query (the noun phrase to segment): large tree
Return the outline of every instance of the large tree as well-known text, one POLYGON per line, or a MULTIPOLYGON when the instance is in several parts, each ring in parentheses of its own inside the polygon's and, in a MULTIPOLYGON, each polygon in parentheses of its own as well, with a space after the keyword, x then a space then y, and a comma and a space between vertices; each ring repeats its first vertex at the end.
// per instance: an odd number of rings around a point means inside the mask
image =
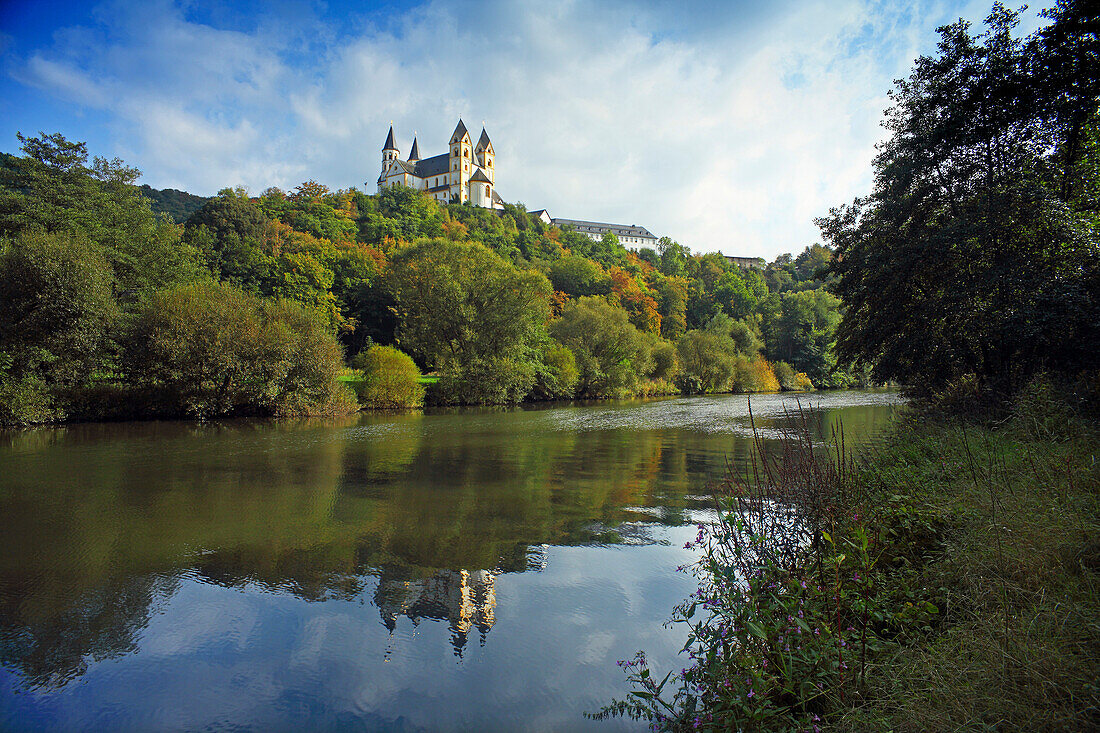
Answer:
POLYGON ((1083 193, 1096 190, 1100 167, 1095 151, 1098 145, 1096 7, 1082 1, 1059 4, 1052 26, 1024 41, 1012 36, 1018 15, 997 4, 987 21, 988 30, 975 36, 964 21, 940 28, 939 55, 919 58, 909 78, 898 82, 886 125, 891 134, 875 160, 875 187, 870 196, 834 210, 818 223, 837 253, 828 270, 839 277, 834 289, 849 309, 838 331, 839 354, 873 365, 876 376, 932 391, 967 374, 993 393, 1008 394, 1041 369, 1069 373, 1096 365, 1100 350, 1100 265, 1094 201, 1083 193), (1071 58, 1085 79, 1056 71, 1055 58, 1071 58))
POLYGON ((429 367, 440 371, 455 402, 508 402, 521 400, 534 384, 540 345, 545 338, 545 326, 550 314, 551 283, 539 272, 518 269, 485 246, 474 243, 431 239, 394 251, 386 279, 395 301, 398 318, 398 344, 429 367))

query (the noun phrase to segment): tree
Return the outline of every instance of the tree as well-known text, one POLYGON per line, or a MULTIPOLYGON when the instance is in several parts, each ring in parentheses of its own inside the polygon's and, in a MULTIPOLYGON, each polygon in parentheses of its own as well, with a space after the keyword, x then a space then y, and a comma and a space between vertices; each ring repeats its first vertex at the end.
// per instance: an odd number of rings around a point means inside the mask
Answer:
POLYGON ((290 301, 265 301, 228 284, 199 283, 161 291, 141 302, 123 342, 123 368, 127 382, 160 402, 152 409, 199 418, 242 413, 284 415, 346 412, 355 409, 354 400, 336 379, 343 365, 341 348, 322 316, 290 301))
POLYGON ((819 387, 831 384, 829 377, 836 368, 836 360, 832 354, 837 326, 841 320, 839 299, 823 290, 786 291, 777 297, 778 307, 765 316, 767 350, 769 358, 788 362, 797 372, 805 372, 819 387))
POLYGON ((61 416, 59 389, 83 385, 108 356, 111 331, 119 316, 112 294, 112 274, 101 248, 79 235, 25 231, 0 247, 0 364, 0 424, 40 422, 61 416))
POLYGON ((551 324, 550 330, 555 339, 570 349, 574 354, 579 375, 577 383, 577 396, 588 398, 625 395, 653 366, 647 363, 649 356, 646 341, 630 322, 626 311, 597 297, 584 297, 567 303, 560 319, 551 324))
POLYGON ((248 197, 230 189, 225 189, 198 209, 187 221, 185 239, 201 253, 210 269, 219 279, 233 283, 253 293, 261 293, 264 285, 271 277, 276 264, 267 244, 271 221, 248 197))
POLYGON ((529 270, 520 270, 481 244, 435 239, 422 241, 394 252, 386 279, 396 304, 399 324, 397 333, 398 343, 426 365, 441 372, 441 390, 445 399, 463 402, 515 402, 525 397, 535 378, 538 345, 544 337, 552 286, 542 274, 529 270))
POLYGON ((573 255, 555 261, 550 267, 549 278, 555 289, 565 293, 572 297, 579 297, 597 295, 605 295, 611 291, 611 279, 598 263, 584 257, 573 255))
POLYGON ((91 167, 86 166, 88 156, 85 143, 72 143, 57 133, 30 138, 17 134, 25 156, 0 155, 0 235, 12 236, 22 231, 37 230, 52 233, 66 232, 79 236, 100 247, 111 268, 117 290, 125 304, 157 288, 192 279, 199 274, 198 258, 191 248, 180 245, 177 229, 174 225, 153 215, 148 201, 132 183, 140 173, 117 159, 109 161, 96 157, 91 167))
POLYGON ((1100 179, 1100 161, 1085 154, 1096 145, 1098 84, 1053 72, 1043 59, 1076 55, 1073 68, 1097 69, 1100 52, 1094 35, 1082 31, 1081 19, 1096 16, 1085 2, 1059 3, 1053 26, 1024 42, 1012 37, 1017 15, 997 4, 987 21, 988 31, 973 37, 965 21, 940 28, 939 56, 919 58, 909 78, 898 83, 886 123, 891 136, 875 160, 875 184, 871 196, 834 210, 818 224, 837 253, 828 270, 840 279, 834 287, 849 309, 838 331, 838 354, 873 366, 876 379, 902 381, 929 392, 970 374, 982 389, 1001 396, 1011 394, 1041 369, 1066 373, 1097 366, 1100 353, 1100 255, 1092 215, 1095 206, 1071 195, 1100 179))

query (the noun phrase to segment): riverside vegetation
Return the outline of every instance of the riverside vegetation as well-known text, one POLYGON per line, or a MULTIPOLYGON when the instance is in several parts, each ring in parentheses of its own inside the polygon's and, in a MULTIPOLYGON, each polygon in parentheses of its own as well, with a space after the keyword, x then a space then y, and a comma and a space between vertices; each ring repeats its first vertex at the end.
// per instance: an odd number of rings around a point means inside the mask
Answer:
POLYGON ((23 154, 0 157, 0 424, 145 417, 328 414, 368 407, 411 407, 422 403, 471 404, 663 394, 845 387, 868 382, 868 371, 846 367, 835 351, 842 302, 825 288, 836 278, 822 274, 833 253, 821 244, 778 258, 761 271, 743 271, 718 254, 697 255, 666 237, 656 250, 627 251, 611 234, 600 241, 532 219, 521 206, 507 205, 502 215, 465 205, 444 205, 402 186, 372 196, 353 189, 334 192, 311 180, 288 193, 273 187, 254 197, 242 189, 226 189, 210 199, 135 187, 139 172, 118 160, 90 159, 85 145, 57 135, 19 136, 23 154), (426 394, 407 385, 414 368, 425 377, 426 394))
POLYGON ((770 452, 758 440, 756 460, 746 475, 732 475, 715 490, 715 522, 700 524, 697 539, 699 589, 672 617, 688 628, 687 665, 677 673, 653 670, 644 654, 623 662, 633 692, 593 715, 647 718, 655 730, 894 730, 1087 730, 1100 726, 1100 240, 1097 233, 1100 184, 1100 45, 1096 4, 1063 2, 1043 14, 1051 23, 1026 39, 1013 37, 1018 15, 995 4, 985 31, 973 36, 965 21, 941 28, 938 56, 919 58, 909 78, 898 82, 885 126, 892 133, 876 158, 874 192, 818 222, 836 254, 828 270, 847 308, 838 330, 840 358, 868 366, 876 377, 910 384, 911 408, 878 448, 856 456, 845 450, 841 433, 827 446, 813 445, 802 413, 794 415, 783 449, 770 452))

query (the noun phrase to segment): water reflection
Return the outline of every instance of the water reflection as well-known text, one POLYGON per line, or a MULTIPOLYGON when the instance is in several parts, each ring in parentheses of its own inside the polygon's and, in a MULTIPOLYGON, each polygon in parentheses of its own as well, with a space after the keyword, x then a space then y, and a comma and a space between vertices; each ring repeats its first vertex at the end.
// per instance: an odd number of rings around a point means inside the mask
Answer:
POLYGON ((461 657, 471 629, 477 628, 482 646, 495 620, 495 574, 487 570, 466 571, 440 570, 426 578, 404 579, 383 573, 374 594, 374 603, 379 609, 383 624, 392 634, 396 629, 399 616, 407 616, 415 626, 424 618, 448 622, 455 656, 461 657))
MULTIPOLYGON (((355 615, 348 632, 362 636, 390 664, 424 655, 438 681, 461 675, 406 639, 440 625, 453 658, 486 676, 488 662, 470 658, 471 634, 481 655, 496 643, 496 672, 519 677, 518 660, 555 658, 560 669, 582 666, 588 679, 559 679, 544 712, 551 728, 577 719, 579 700, 600 691, 590 676, 607 666, 609 685, 618 684, 611 647, 620 644, 626 657, 653 631, 681 595, 637 618, 639 602, 616 601, 608 611, 609 583, 592 584, 597 562, 612 564, 625 587, 649 587, 655 600, 681 591, 667 576, 682 559, 672 531, 706 503, 700 488, 723 474, 728 461, 743 466, 750 449, 746 398, 723 397, 511 411, 468 410, 422 415, 362 415, 344 420, 90 425, 0 434, 0 710, 29 705, 0 727, 26 727, 27 717, 63 703, 46 692, 111 671, 139 691, 147 675, 182 675, 192 685, 203 683, 210 714, 231 706, 232 683, 221 694, 210 693, 216 674, 185 671, 213 664, 234 666, 239 679, 252 680, 289 645, 307 643, 300 630, 347 604, 374 608, 373 616, 355 615), (227 592, 249 600, 253 625, 277 629, 248 637, 248 624, 225 612, 227 592), (574 546, 585 560, 566 578, 550 572, 573 561, 561 548, 574 546), (189 636, 181 620, 213 607, 189 636), (595 619, 570 617, 586 604, 603 609, 595 619), (558 617, 558 631, 534 620, 539 614, 558 617), (553 636, 563 628, 584 629, 579 638, 553 636), (32 687, 46 697, 17 697, 32 687)), ((315 686, 304 692, 315 723, 401 720, 411 688, 439 684, 440 705, 464 706, 442 690, 451 683, 419 681, 408 671, 387 702, 360 703, 336 715, 329 668, 320 662, 315 686)), ((888 393, 844 393, 822 397, 827 409, 813 416, 813 430, 825 438, 841 420, 850 436, 870 436, 888 421, 895 398, 888 393)), ((117 684, 91 685, 82 705, 136 713, 152 703, 117 700, 117 684)), ((449 724, 420 711, 431 727, 477 727, 486 720, 504 721, 504 700, 469 708, 464 724, 449 724)), ((760 429, 772 431, 791 401, 772 395, 752 402, 760 429)), ((261 726, 256 712, 240 712, 224 723, 261 726)), ((102 727, 74 712, 68 728, 102 727)), ((269 727, 287 727, 290 717, 262 717, 269 727)))

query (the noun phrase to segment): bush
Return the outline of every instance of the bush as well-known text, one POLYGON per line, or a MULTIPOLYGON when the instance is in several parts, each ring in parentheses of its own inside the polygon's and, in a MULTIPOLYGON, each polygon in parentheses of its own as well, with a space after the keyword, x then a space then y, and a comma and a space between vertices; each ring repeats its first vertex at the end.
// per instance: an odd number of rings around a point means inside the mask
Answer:
POLYGON ((440 375, 439 381, 432 385, 428 394, 429 401, 435 404, 464 405, 489 404, 514 404, 520 402, 529 392, 536 379, 536 366, 532 361, 511 359, 504 357, 471 358, 462 363, 451 363, 440 375))
POLYGON ((551 335, 573 352, 578 369, 577 396, 590 398, 610 396, 623 396, 632 392, 640 376, 652 370, 649 350, 643 337, 629 320, 625 310, 596 297, 586 297, 569 302, 563 310, 562 318, 550 325, 551 335))
MULTIPOLYGON (((52 385, 70 385, 83 383, 98 365, 108 345, 108 333, 119 315, 112 294, 113 275, 101 248, 82 236, 38 231, 20 233, 12 242, 0 244, 0 364, 0 376, 7 375, 16 382, 33 381, 48 391, 52 385)), ((32 390, 28 382, 20 390, 26 397, 32 390)))
POLYGON ((803 372, 799 372, 795 374, 794 381, 794 389, 796 390, 807 391, 815 389, 814 385, 808 376, 803 372))
POLYGON ((21 426, 51 422, 64 419, 65 413, 56 405, 53 393, 39 380, 33 377, 27 377, 22 379, 0 378, 0 425, 21 426))
POLYGON ((363 371, 363 379, 354 385, 360 403, 369 408, 411 408, 422 407, 424 400, 424 389, 420 382, 421 374, 413 359, 397 348, 386 346, 373 346, 356 357, 352 366, 363 371))
POLYGON ((734 371, 730 381, 730 390, 736 392, 774 392, 780 390, 780 384, 769 362, 761 357, 750 360, 739 355, 734 361, 734 371))
POLYGON ((729 391, 731 378, 735 369, 735 361, 744 357, 738 357, 735 344, 727 334, 706 330, 690 331, 680 338, 677 344, 680 366, 680 371, 677 377, 677 384, 685 394, 720 392, 729 391))
POLYGON ((322 316, 289 301, 264 301, 226 284, 199 283, 157 292, 140 304, 124 340, 124 374, 129 385, 161 396, 153 409, 166 413, 202 417, 238 414, 296 415, 350 412, 356 407, 352 394, 336 380, 342 365, 342 351, 322 316))
POLYGON ((579 376, 576 360, 571 349, 551 341, 543 350, 541 364, 536 375, 536 381, 531 395, 534 399, 543 400, 568 399, 573 396, 579 376))

